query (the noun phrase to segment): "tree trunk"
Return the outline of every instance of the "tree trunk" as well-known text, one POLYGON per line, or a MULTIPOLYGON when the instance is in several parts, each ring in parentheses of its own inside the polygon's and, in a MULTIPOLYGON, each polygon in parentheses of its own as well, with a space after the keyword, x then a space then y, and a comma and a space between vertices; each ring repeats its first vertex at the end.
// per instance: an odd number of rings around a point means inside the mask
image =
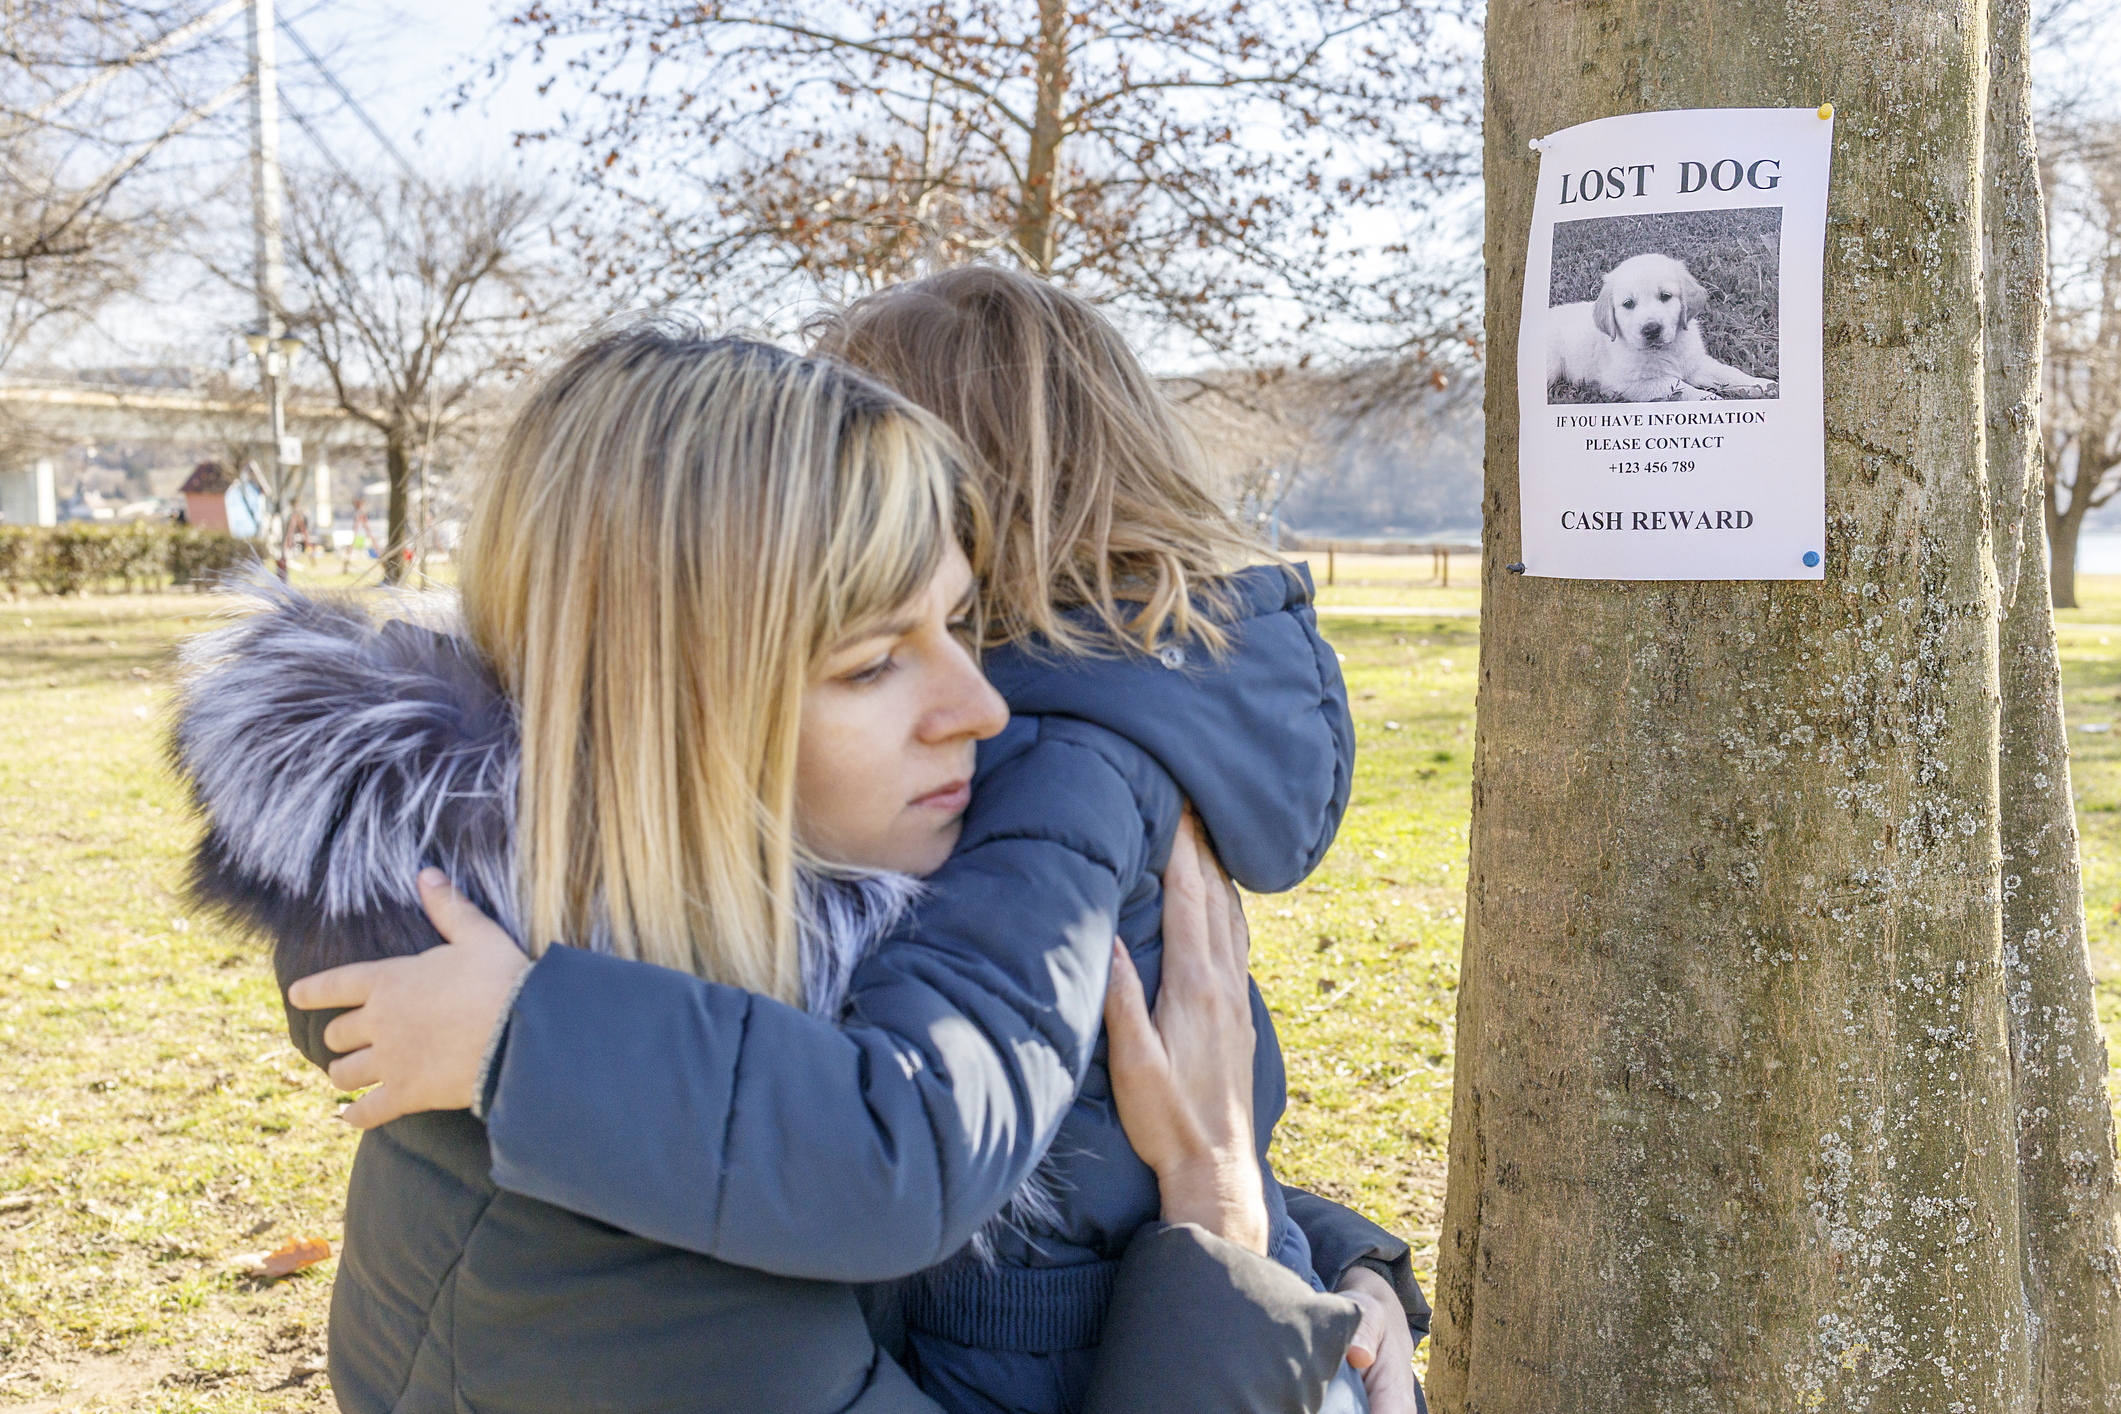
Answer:
POLYGON ((2075 514, 2066 513, 2052 517, 2050 535, 2051 563, 2049 581, 2052 607, 2058 609, 2078 607, 2075 595, 2076 559, 2084 512, 2080 511, 2075 514))
POLYGON ((2013 1070, 2025 1295, 2030 1314, 2033 1408, 2044 1414, 2121 1410, 2121 1195, 2116 1184, 2114 1127, 2107 1092, 2108 1059, 2092 985, 2058 658, 2049 593, 2058 607, 2074 605, 2074 559, 2083 511, 2070 520, 2049 568, 2045 468, 2039 426, 2040 368, 2024 351, 2044 348, 2047 286, 2045 212, 2031 122, 2030 0, 1993 0, 1984 221, 1987 232, 1987 457, 2001 594, 2000 821, 2003 945, 2013 1070))
POLYGON ((1030 269, 1042 274, 1050 270, 1055 252, 1055 217, 1059 158, 1062 144, 1061 109, 1069 82, 1066 61, 1067 13, 1063 0, 1038 0, 1039 34, 1037 41, 1035 107, 1013 239, 1030 269))
POLYGON ((389 494, 387 513, 387 547, 383 558, 385 583, 396 585, 405 581, 407 570, 407 550, 412 542, 411 512, 412 482, 408 436, 404 431, 394 428, 385 433, 385 455, 389 494))
POLYGON ((1827 579, 1819 583, 1624 583, 1516 578, 1502 568, 1519 557, 1515 359, 1489 366, 1484 618, 1468 915, 1431 1394, 1441 1414, 1833 1410, 1934 1414, 2118 1407, 2059 1374, 2064 1330, 2079 1362, 2112 1360, 2112 1307, 2060 1320, 2055 1308, 2090 1294, 2111 1228, 2112 1140, 2082 1149, 2105 1062, 2090 1015, 2051 630, 2040 607, 2029 413, 2037 367, 2039 230, 2023 92, 2023 12, 1958 0, 1891 4, 1593 0, 1567 6, 1496 0, 1487 27, 1488 329, 1495 349, 1515 347, 1537 165, 1529 139, 1614 112, 1835 103, 1839 113, 1826 254, 1827 579), (2034 1116, 2022 1183, 2016 1115, 2034 1116), (1991 23, 2010 51, 1990 74, 1991 23))

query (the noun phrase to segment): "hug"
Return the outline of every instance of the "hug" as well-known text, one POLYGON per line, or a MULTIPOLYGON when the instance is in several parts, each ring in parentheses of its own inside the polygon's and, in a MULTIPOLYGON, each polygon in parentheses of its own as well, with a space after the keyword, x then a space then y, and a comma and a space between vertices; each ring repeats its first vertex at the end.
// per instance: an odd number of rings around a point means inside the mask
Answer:
POLYGON ((1355 739, 1336 656, 1318 635, 1308 578, 1257 547, 1207 491, 1197 450, 1132 352, 1091 306, 1035 279, 975 265, 872 295, 817 325, 809 356, 656 320, 604 332, 540 379, 487 459, 455 603, 406 598, 389 610, 267 590, 257 611, 192 645, 172 751, 208 824, 192 869, 197 896, 272 939, 294 1041, 344 1089, 365 1089, 331 1321, 331 1384, 348 1411, 752 1410, 810 1414, 1421 1409, 1410 1358, 1429 1318, 1403 1242, 1349 1210, 1275 1182, 1266 1154, 1286 1093, 1273 1023, 1248 975, 1235 889, 1287 890, 1320 864, 1349 800, 1355 739))

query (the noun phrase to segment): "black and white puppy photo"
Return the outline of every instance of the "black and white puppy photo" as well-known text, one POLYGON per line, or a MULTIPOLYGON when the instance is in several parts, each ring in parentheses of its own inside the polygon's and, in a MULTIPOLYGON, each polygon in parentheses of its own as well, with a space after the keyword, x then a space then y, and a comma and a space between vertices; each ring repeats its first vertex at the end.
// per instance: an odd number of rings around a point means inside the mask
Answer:
POLYGON ((1778 398, 1780 208, 1735 209, 1560 221, 1554 226, 1547 350, 1548 404, 1778 398))

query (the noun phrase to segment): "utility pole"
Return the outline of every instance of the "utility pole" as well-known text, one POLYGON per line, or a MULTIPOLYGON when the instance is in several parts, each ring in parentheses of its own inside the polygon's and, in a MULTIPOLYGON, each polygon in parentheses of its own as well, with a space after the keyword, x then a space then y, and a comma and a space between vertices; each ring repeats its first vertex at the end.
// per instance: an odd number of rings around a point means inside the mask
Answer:
POLYGON ((277 565, 281 579, 287 579, 286 544, 291 485, 300 456, 287 437, 283 385, 294 355, 282 338, 285 282, 283 235, 283 190, 279 151, 279 118, 273 0, 249 0, 246 17, 251 74, 251 115, 255 277, 258 308, 257 326, 249 338, 253 353, 258 356, 270 410, 272 467, 266 489, 269 524, 278 542, 277 565))
POLYGON ((284 331, 280 316, 284 301, 285 275, 282 228, 283 189, 279 155, 279 114, 272 0, 250 0, 247 13, 249 55, 252 68, 251 119, 254 228, 254 258, 259 332, 272 339, 284 331))

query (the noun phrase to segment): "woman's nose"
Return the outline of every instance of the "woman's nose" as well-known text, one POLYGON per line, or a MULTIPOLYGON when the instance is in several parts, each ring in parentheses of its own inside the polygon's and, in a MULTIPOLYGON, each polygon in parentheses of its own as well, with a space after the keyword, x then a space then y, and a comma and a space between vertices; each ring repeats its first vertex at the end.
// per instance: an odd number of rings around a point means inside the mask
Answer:
POLYGON ((923 721, 922 739, 936 744, 960 739, 985 740, 998 734, 1008 722, 1009 713, 1006 702, 990 684, 969 652, 953 644, 955 651, 938 701, 923 721))

